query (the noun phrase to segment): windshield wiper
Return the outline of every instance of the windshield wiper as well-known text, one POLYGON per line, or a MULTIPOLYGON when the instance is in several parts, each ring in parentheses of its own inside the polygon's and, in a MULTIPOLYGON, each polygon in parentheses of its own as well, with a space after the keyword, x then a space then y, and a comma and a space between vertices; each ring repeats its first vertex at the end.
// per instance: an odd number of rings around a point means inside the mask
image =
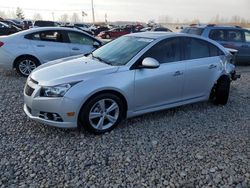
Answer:
POLYGON ((113 64, 99 57, 93 55, 93 53, 91 53, 92 57, 100 61, 101 62, 105 63, 106 64, 111 65, 113 64))

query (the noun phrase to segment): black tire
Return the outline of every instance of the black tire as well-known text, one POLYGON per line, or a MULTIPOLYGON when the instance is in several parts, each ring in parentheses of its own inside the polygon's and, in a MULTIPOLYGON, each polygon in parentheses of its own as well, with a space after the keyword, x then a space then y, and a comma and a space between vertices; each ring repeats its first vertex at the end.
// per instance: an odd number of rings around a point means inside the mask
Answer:
POLYGON ((98 95, 91 98, 85 103, 80 112, 79 115, 78 120, 79 118, 79 127, 84 129, 95 134, 102 134, 108 132, 109 132, 115 128, 121 121, 123 118, 124 110, 123 106, 124 107, 123 103, 121 99, 115 95, 110 93, 105 93, 98 95), (101 130, 96 128, 91 125, 90 118, 90 113, 98 101, 102 101, 100 100, 111 100, 115 101, 118 106, 119 110, 119 114, 117 119, 114 124, 110 127, 106 129, 101 130))
POLYGON ((32 71, 40 65, 40 63, 36 58, 28 56, 23 56, 25 57, 18 58, 15 63, 15 67, 18 74, 24 77, 28 77, 31 72, 32 71), (25 64, 26 61, 27 63, 30 62, 30 66, 31 65, 29 70, 25 73, 21 66, 24 64, 25 64))
POLYGON ((230 78, 228 76, 224 76, 220 78, 215 86, 214 93, 214 98, 213 100, 214 104, 219 105, 226 105, 228 101, 230 90, 230 78))

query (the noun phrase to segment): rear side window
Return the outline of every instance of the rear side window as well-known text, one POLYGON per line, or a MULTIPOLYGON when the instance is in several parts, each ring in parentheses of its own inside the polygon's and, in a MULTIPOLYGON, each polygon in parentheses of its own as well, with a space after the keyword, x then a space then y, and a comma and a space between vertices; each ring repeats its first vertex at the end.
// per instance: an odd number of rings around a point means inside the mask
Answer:
POLYGON ((221 50, 216 46, 212 44, 209 44, 208 42, 209 50, 210 57, 218 56, 223 55, 224 55, 224 52, 221 50))
POLYGON ((228 41, 235 42, 242 42, 244 41, 243 32, 239 30, 228 30, 227 33, 228 38, 227 36, 228 40, 228 41))
POLYGON ((25 36, 25 38, 33 40, 43 41, 54 42, 63 42, 63 38, 62 33, 61 33, 58 31, 43 31, 45 32, 41 32, 30 34, 25 36))
POLYGON ((186 60, 194 59, 205 58, 210 56, 210 49, 208 44, 207 43, 207 42, 197 39, 191 38, 185 38, 184 43, 184 52, 185 56, 184 56, 186 60))
POLYGON ((220 29, 215 29, 211 30, 209 34, 209 38, 216 41, 225 41, 226 39, 226 34, 224 30, 220 29))
POLYGON ((202 35, 202 34, 204 30, 203 28, 191 27, 187 27, 189 28, 185 28, 182 32, 183 33, 185 33, 197 35, 202 35))
POLYGON ((171 62, 180 61, 181 59, 180 44, 180 40, 176 38, 177 39, 170 39, 162 41, 155 45, 144 54, 142 58, 143 59, 147 57, 150 57, 155 59, 159 61, 159 63, 167 63, 171 62))

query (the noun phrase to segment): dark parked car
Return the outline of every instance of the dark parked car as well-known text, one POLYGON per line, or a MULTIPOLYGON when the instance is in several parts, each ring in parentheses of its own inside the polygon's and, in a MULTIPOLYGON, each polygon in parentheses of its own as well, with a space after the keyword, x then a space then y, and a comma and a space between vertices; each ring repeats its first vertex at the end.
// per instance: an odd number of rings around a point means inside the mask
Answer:
POLYGON ((164 32, 173 32, 169 29, 164 27, 155 27, 154 29, 153 27, 151 31, 155 31, 164 32))
POLYGON ((131 33, 131 30, 130 29, 122 28, 115 28, 110 30, 102 32, 97 36, 103 39, 114 39, 127 34, 131 33))
POLYGON ((110 30, 108 27, 104 26, 98 26, 97 28, 92 30, 93 31, 95 36, 96 36, 102 32, 110 30))
POLYGON ((36 27, 53 27, 56 26, 54 27, 59 26, 61 25, 57 22, 49 21, 37 20, 39 21, 35 21, 33 26, 36 27))
POLYGON ((238 52, 236 56, 236 62, 241 63, 246 63, 250 64, 250 31, 246 29, 242 28, 238 26, 222 26, 211 24, 209 25, 192 25, 189 27, 185 28, 180 32, 185 33, 187 33, 196 35, 200 35, 214 40, 216 41, 225 47, 233 49, 238 50, 238 52))
POLYGON ((71 28, 85 32, 89 34, 89 35, 93 35, 95 34, 91 31, 90 30, 79 27, 71 25, 66 25, 68 26, 60 26, 62 27, 71 28))
POLYGON ((11 27, 13 26, 14 27, 22 30, 23 29, 23 25, 18 24, 11 20, 2 20, 1 22, 5 23, 6 24, 11 27))
POLYGON ((5 35, 9 35, 20 31, 22 30, 13 26, 10 26, 2 22, 0 22, 0 36, 5 35))
POLYGON ((24 20, 23 22, 24 24, 23 29, 25 30, 30 28, 30 26, 31 28, 33 24, 32 21, 28 20, 24 20))

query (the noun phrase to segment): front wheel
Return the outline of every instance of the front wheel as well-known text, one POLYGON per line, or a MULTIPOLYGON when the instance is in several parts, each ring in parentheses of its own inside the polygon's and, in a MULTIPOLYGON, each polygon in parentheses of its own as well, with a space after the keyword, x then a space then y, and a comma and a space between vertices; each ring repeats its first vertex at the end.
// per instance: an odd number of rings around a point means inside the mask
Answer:
POLYGON ((122 120, 123 108, 123 104, 120 98, 115 95, 106 93, 108 94, 101 94, 92 98, 85 104, 80 113, 79 118, 80 126, 83 126, 83 128, 87 129, 87 130, 96 134, 102 134, 106 132, 108 132, 115 128, 121 121, 122 120))
POLYGON ((35 58, 31 57, 24 57, 19 59, 18 59, 16 63, 16 69, 17 71, 21 76, 28 77, 31 72, 36 68, 38 67, 39 63, 35 58))

